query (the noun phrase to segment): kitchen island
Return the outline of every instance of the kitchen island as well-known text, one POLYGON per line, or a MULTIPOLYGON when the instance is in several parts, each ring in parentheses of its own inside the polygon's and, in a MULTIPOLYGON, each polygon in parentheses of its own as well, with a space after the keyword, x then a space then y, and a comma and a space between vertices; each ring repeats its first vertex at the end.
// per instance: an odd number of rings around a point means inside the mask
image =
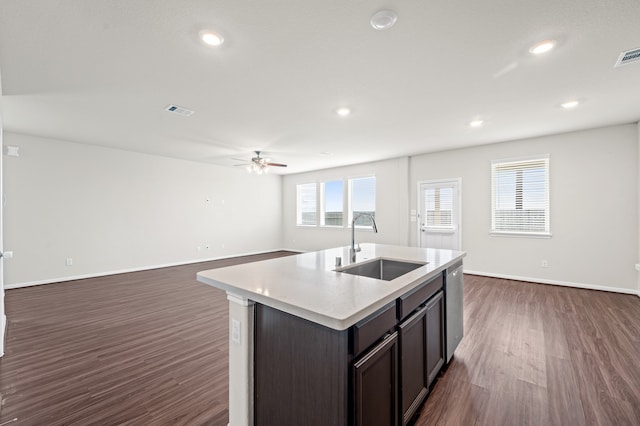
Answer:
POLYGON ((460 267, 464 252, 365 243, 352 262, 349 246, 200 272, 197 276, 198 280, 226 291, 229 298, 230 426, 260 424, 406 424, 426 397, 430 385, 454 348, 447 346, 446 318, 453 313, 459 319, 450 322, 462 325, 461 289, 456 291, 459 302, 457 312, 447 312, 446 271, 460 267), (398 276, 372 278, 371 265, 391 268, 408 264, 411 270, 398 276), (341 266, 336 267, 336 258, 340 258, 341 266))

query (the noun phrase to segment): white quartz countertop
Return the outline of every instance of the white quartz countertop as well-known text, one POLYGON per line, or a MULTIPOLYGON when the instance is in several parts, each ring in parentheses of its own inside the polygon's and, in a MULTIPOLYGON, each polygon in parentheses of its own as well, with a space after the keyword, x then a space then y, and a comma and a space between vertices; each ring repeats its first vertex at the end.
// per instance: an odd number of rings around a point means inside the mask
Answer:
POLYGON ((220 288, 233 295, 260 303, 337 330, 344 330, 377 310, 463 258, 467 253, 458 251, 375 244, 362 244, 355 262, 350 262, 349 247, 341 247, 245 264, 203 271, 197 274, 198 281, 220 288), (426 264, 391 281, 386 281, 338 272, 335 265, 337 256, 342 257, 342 267, 366 262, 371 259, 380 258, 417 262, 426 264))

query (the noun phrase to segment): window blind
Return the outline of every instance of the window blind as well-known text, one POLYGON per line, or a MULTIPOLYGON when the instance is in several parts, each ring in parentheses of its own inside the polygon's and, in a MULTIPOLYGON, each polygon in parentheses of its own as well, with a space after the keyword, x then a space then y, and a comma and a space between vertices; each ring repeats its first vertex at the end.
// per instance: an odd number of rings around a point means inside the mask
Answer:
POLYGON ((316 183, 310 183, 306 184, 297 184, 297 225, 314 226, 317 224, 317 213, 316 190, 317 186, 316 183))
POLYGON ((546 235, 550 233, 549 215, 549 156, 544 156, 531 159, 519 160, 496 160, 492 162, 492 232, 499 233, 532 234, 546 235))
POLYGON ((424 190, 423 197, 425 203, 424 210, 426 214, 425 226, 432 228, 440 228, 453 229, 453 188, 441 187, 436 188, 427 188, 424 190))

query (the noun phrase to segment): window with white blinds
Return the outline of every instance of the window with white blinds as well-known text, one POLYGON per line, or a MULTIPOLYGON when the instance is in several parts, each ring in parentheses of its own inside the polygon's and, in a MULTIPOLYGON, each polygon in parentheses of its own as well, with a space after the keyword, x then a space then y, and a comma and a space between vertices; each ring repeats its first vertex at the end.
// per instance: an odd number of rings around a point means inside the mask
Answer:
POLYGON ((317 226, 317 200, 316 196, 317 188, 317 183, 309 183, 305 184, 297 184, 297 217, 296 224, 303 226, 317 226))
POLYGON ((428 188, 424 189, 423 197, 425 205, 424 212, 426 212, 426 216, 424 224, 427 228, 442 229, 453 229, 453 187, 436 187, 434 188, 428 188))
POLYGON ((492 160, 492 225, 491 232, 497 234, 505 234, 539 236, 550 236, 549 209, 549 155, 534 158, 511 160, 492 160))

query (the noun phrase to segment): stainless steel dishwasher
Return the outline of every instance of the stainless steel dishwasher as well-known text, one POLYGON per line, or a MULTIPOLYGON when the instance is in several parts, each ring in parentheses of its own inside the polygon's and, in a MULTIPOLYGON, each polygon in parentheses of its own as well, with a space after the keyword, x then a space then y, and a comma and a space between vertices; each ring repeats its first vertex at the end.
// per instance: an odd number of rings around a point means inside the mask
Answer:
POLYGON ((445 295, 446 317, 446 349, 447 363, 449 363, 453 355, 455 350, 462 339, 464 334, 463 313, 463 267, 462 262, 457 262, 446 270, 445 295))

